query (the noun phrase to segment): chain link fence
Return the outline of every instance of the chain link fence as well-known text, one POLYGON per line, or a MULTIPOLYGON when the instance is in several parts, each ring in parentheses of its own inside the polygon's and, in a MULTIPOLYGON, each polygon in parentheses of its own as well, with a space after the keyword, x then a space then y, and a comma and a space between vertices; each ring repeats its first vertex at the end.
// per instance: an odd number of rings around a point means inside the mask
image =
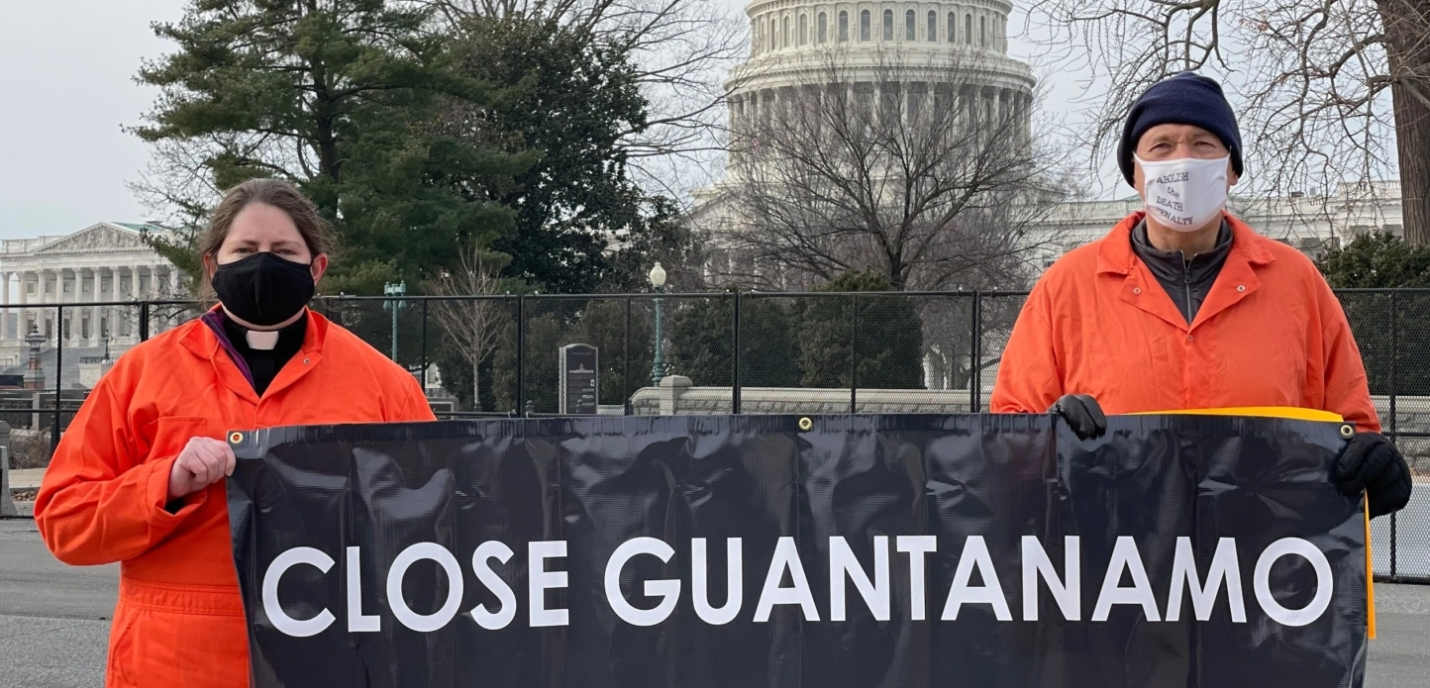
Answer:
MULTIPOLYGON (((557 415, 561 413, 561 348, 580 343, 595 348, 595 412, 616 415, 759 413, 985 413, 1006 341, 1027 294, 1008 292, 792 293, 715 293, 437 297, 331 297, 317 299, 314 308, 410 370, 425 385, 439 418, 557 415)), ((202 306, 186 301, 0 305, 0 417, 15 429, 15 460, 26 465, 43 465, 90 388, 125 349, 197 316, 202 306)), ((1417 475, 1430 479, 1430 290, 1346 290, 1337 294, 1355 333, 1384 430, 1406 455, 1417 475)), ((1383 579, 1430 583, 1430 488, 1427 484, 1404 511, 1372 523, 1374 568, 1383 579)))

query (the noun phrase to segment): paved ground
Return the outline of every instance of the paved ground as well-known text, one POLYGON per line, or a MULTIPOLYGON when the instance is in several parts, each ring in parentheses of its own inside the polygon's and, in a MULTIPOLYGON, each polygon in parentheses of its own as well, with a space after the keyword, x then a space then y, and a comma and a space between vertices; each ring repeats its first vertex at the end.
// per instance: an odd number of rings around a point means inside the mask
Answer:
POLYGON ((1370 643, 1371 649, 1365 684, 1366 688, 1421 688, 1427 684, 1426 674, 1430 667, 1430 586, 1381 584, 1375 586, 1377 606, 1378 638, 1370 643))
POLYGON ((72 568, 56 561, 41 542, 31 519, 0 520, 0 685, 36 688, 70 688, 102 686, 109 619, 117 593, 118 566, 72 568))
MULTIPOLYGON (((64 566, 52 558, 38 537, 32 520, 0 520, 0 685, 33 688, 76 688, 102 685, 108 622, 117 592, 117 566, 82 568, 64 566)), ((1423 688, 1430 665, 1430 586, 1376 585, 1380 639, 1372 642, 1366 688, 1423 688)))

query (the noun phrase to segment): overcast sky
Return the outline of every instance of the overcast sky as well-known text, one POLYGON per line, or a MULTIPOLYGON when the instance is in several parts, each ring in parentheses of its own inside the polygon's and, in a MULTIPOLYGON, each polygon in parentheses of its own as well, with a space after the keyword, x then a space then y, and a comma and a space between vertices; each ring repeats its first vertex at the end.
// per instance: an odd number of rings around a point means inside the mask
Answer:
MULTIPOLYGON (((147 145, 120 127, 137 124, 154 99, 157 90, 136 84, 133 79, 143 60, 156 58, 173 49, 172 45, 155 37, 149 25, 155 21, 173 21, 181 18, 186 0, 0 0, 0 239, 70 233, 99 221, 142 221, 147 214, 125 185, 136 179, 148 160, 147 145)), ((1061 79, 1047 106, 1055 109, 1076 90, 1072 80, 1061 79)), ((746 3, 742 0, 714 0, 740 11, 746 3)), ((1012 52, 1030 52, 1015 42, 1012 52)))
POLYGON ((144 143, 121 130, 121 125, 135 125, 152 100, 155 91, 133 83, 142 58, 161 55, 167 48, 149 29, 150 21, 179 19, 184 0, 0 0, 0 239, 68 233, 102 220, 131 221, 144 219, 144 211, 125 186, 145 165, 148 153, 144 143))

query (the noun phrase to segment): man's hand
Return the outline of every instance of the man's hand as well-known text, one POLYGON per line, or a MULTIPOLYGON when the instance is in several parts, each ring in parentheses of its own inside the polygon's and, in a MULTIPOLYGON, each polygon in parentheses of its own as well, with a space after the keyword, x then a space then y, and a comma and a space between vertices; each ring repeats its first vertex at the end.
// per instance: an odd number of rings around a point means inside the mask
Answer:
POLYGON ((236 461, 233 451, 227 443, 207 437, 195 437, 190 439, 184 449, 174 463, 169 478, 168 499, 172 501, 202 490, 224 477, 232 474, 236 461))
POLYGON ((1106 416, 1094 398, 1083 394, 1069 394, 1060 398, 1048 409, 1048 413, 1057 415, 1064 419, 1079 438, 1084 440, 1100 437, 1106 432, 1107 425, 1106 416))
POLYGON ((1355 435, 1348 443, 1338 458, 1334 477, 1339 493, 1352 497, 1365 491, 1370 515, 1373 518, 1400 510, 1408 504, 1413 486, 1413 480, 1407 463, 1397 448, 1383 434, 1366 432, 1355 435))

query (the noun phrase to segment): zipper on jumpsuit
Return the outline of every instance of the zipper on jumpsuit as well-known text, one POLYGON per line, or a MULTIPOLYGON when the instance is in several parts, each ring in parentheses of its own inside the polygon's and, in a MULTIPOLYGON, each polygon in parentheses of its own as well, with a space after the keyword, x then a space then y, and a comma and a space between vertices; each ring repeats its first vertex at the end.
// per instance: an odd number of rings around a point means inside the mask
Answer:
MULTIPOLYGON (((1192 302, 1192 294, 1190 280, 1190 270, 1191 260, 1182 254, 1181 265, 1183 269, 1183 279, 1184 297, 1183 314, 1187 324, 1187 337, 1184 348, 1192 341, 1191 331, 1193 327, 1192 302)), ((1191 355, 1189 350, 1184 350, 1183 361, 1183 406, 1190 408, 1192 400, 1191 355)))
POLYGON ((1183 257, 1183 280, 1185 299, 1185 315, 1190 329, 1194 317, 1192 306, 1192 294, 1190 280, 1190 273, 1191 259, 1183 257))

